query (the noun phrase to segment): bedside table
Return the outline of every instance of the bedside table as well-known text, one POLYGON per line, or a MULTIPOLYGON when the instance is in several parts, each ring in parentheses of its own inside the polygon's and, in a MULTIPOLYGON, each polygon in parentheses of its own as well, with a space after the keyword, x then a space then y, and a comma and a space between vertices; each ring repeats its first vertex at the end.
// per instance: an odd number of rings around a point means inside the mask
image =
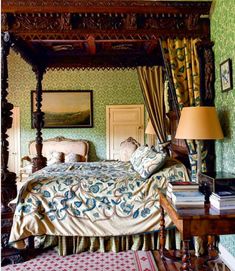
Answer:
POLYGON ((198 270, 191 265, 191 260, 189 248, 189 243, 190 239, 194 236, 208 236, 208 253, 209 259, 213 259, 216 254, 214 247, 214 235, 235 234, 235 210, 218 210, 206 204, 204 208, 196 209, 198 208, 175 209, 170 199, 166 197, 164 193, 159 190, 159 199, 161 211, 160 230, 160 252, 162 257, 164 257, 165 247, 165 220, 164 218, 165 212, 167 213, 181 234, 183 242, 182 270, 187 271, 198 270))
POLYGON ((216 172, 199 173, 199 189, 204 195, 205 193, 205 199, 206 203, 209 203, 209 196, 210 196, 212 192, 224 191, 227 190, 228 186, 233 186, 235 190, 235 174, 230 173, 221 171, 216 172))

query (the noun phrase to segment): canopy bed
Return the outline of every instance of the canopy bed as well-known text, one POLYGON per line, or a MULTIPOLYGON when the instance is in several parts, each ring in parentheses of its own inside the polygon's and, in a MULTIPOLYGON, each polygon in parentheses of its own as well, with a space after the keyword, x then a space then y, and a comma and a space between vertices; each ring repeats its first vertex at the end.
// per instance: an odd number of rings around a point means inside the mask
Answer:
MULTIPOLYGON (((8 80, 7 57, 11 48, 20 54, 22 58, 30 64, 36 76, 36 110, 33 116, 33 125, 36 130, 36 157, 32 158, 34 172, 40 180, 40 174, 50 176, 53 167, 43 170, 47 163, 42 153, 43 143, 42 131, 44 123, 44 114, 41 109, 42 101, 42 88, 43 74, 49 69, 134 69, 141 67, 162 66, 169 82, 169 91, 170 109, 167 114, 170 120, 171 143, 167 146, 173 156, 184 162, 188 159, 188 146, 185 142, 174 139, 175 131, 181 108, 184 104, 178 101, 177 91, 176 73, 172 72, 172 52, 183 50, 178 43, 178 39, 185 46, 191 42, 196 49, 197 59, 192 59, 192 66, 196 63, 200 71, 197 84, 197 96, 195 100, 201 104, 206 105, 213 104, 213 44, 210 40, 210 27, 209 16, 211 1, 145 1, 141 0, 131 1, 89 1, 81 1, 69 0, 65 1, 53 0, 31 1, 23 0, 19 2, 7 0, 2 3, 2 101, 2 120, 1 129, 2 173, 1 178, 2 182, 2 225, 5 231, 2 236, 3 252, 2 257, 7 261, 11 257, 15 262, 19 257, 17 251, 12 251, 7 245, 13 216, 12 211, 8 206, 9 201, 16 197, 15 173, 8 172, 8 150, 7 131, 11 126, 12 121, 11 112, 13 105, 7 101, 8 89, 8 80)), ((148 112, 161 143, 164 144, 164 135, 160 134, 152 105, 148 104, 148 112)), ((139 77, 142 89, 146 89, 144 73, 143 69, 138 68, 139 77)), ((209 145, 207 158, 213 160, 213 146, 209 145)), ((148 98, 145 92, 145 100, 147 105, 148 98)), ((185 73, 181 68, 178 72, 185 73)), ((62 172, 69 169, 61 168, 62 172)), ((214 163, 209 163, 212 168, 214 163)), ((80 169, 75 167, 75 171, 80 169)), ((21 210, 26 208, 21 206, 21 210)))

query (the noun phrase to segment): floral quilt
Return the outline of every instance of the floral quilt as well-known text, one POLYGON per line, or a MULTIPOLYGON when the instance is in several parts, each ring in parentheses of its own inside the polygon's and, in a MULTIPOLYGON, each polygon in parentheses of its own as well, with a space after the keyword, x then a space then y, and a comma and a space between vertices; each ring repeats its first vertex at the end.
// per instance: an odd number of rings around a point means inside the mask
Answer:
MULTIPOLYGON (((157 189, 166 187, 167 182, 174 180, 189 181, 186 169, 183 165, 175 160, 169 159, 161 170, 147 179, 143 179, 132 167, 131 162, 110 161, 79 163, 67 163, 49 166, 33 174, 22 188, 18 196, 18 200, 15 212, 13 224, 9 242, 14 246, 18 248, 25 248, 24 238, 31 236, 43 235, 82 236, 114 236, 134 234, 153 231, 159 229, 160 215, 158 196, 157 189)), ((170 219, 166 219, 166 226, 170 225, 170 219)))

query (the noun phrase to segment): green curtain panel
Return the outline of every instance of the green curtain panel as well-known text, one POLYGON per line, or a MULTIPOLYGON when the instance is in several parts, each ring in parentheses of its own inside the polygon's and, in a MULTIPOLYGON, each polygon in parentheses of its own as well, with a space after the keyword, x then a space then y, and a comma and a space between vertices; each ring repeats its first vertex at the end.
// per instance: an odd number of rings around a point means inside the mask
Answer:
MULTIPOLYGON (((200 106, 201 101, 200 92, 200 72, 199 57, 198 57, 196 44, 201 40, 197 39, 189 39, 185 38, 181 39, 175 38, 177 39, 172 39, 162 40, 161 43, 164 58, 170 68, 171 73, 178 104, 181 111, 183 107, 194 106, 200 106)), ((188 147, 190 152, 189 156, 191 167, 191 175, 192 181, 196 181, 197 165, 197 158, 196 143, 195 141, 187 140, 188 147)), ((207 151, 202 152, 202 159, 205 159, 207 151)), ((203 160, 202 166, 204 171, 206 169, 205 160, 203 160)))

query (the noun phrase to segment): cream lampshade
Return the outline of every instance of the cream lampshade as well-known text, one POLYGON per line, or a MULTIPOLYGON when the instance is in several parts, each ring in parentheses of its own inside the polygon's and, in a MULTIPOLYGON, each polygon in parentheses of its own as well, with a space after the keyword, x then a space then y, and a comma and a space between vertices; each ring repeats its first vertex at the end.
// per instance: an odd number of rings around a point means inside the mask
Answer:
POLYGON ((205 107, 199 106, 201 107, 184 107, 182 110, 181 115, 177 129, 176 133, 175 138, 182 139, 197 140, 197 152, 198 156, 197 169, 197 182, 198 180, 198 175, 201 170, 201 141, 204 140, 223 139, 223 133, 219 121, 216 111, 215 107, 205 107))
POLYGON ((151 120, 149 120, 145 131, 146 134, 156 135, 155 131, 152 125, 151 120))
POLYGON ((156 134, 151 122, 151 120, 149 120, 147 126, 145 130, 145 134, 147 134, 147 144, 150 146, 155 146, 156 148, 156 134))

